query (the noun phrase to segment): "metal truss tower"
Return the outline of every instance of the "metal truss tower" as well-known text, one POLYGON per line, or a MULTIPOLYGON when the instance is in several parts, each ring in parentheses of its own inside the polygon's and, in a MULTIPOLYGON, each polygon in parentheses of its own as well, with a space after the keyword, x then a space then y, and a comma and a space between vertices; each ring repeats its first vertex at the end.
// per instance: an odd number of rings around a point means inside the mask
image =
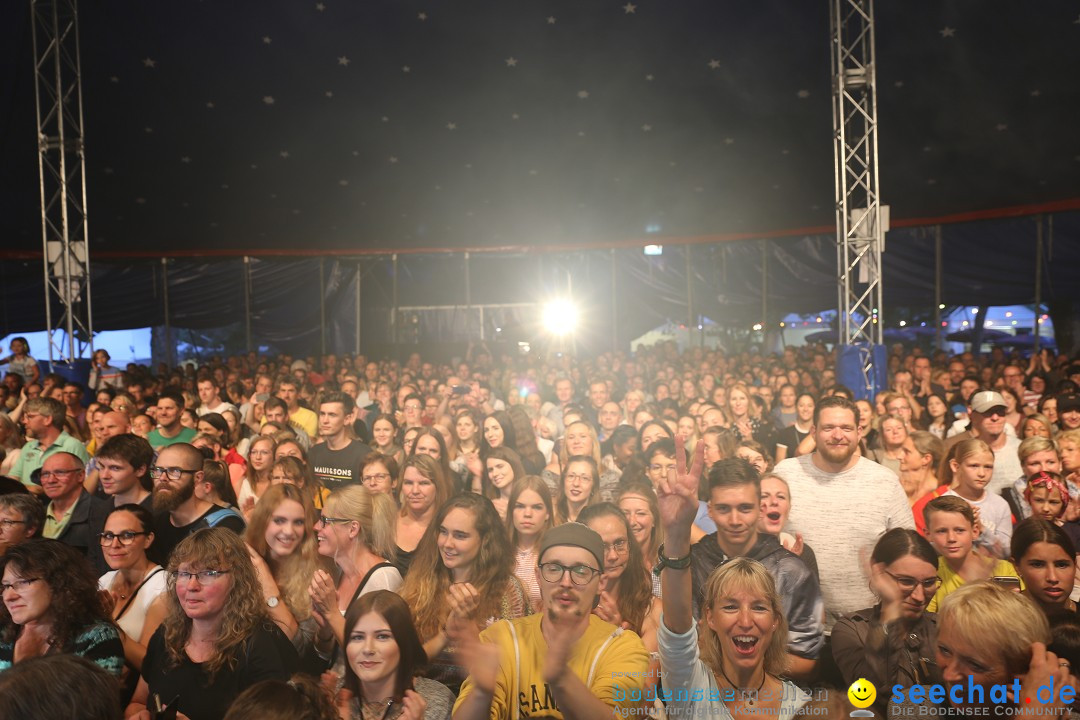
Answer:
POLYGON ((81 356, 86 346, 93 346, 86 201, 86 182, 80 61, 76 0, 31 0, 42 232, 46 319, 49 342, 49 362, 70 361, 81 356))
POLYGON ((838 263, 838 307, 841 345, 882 343, 882 323, 878 321, 882 303, 881 262, 888 216, 880 203, 878 168, 878 134, 873 0, 830 0, 830 13, 836 216, 838 263))

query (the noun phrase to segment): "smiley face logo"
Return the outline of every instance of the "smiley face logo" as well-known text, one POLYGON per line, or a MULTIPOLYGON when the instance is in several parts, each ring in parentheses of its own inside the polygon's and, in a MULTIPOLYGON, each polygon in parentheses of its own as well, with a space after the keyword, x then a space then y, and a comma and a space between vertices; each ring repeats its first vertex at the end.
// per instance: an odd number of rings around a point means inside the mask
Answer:
POLYGON ((848 689, 848 698, 852 705, 858 708, 863 709, 869 707, 876 700, 876 689, 874 685, 864 678, 859 678, 848 689))

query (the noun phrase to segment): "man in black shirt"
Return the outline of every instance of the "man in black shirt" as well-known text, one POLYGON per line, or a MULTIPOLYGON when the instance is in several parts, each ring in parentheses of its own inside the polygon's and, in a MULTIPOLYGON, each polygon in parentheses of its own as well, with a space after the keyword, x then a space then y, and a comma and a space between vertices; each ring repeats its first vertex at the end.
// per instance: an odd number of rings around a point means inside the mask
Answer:
POLYGON ((155 465, 150 468, 150 476, 154 480, 153 497, 153 508, 155 515, 155 546, 161 558, 166 559, 181 540, 198 530, 208 527, 224 527, 242 535, 245 528, 245 521, 235 510, 218 506, 200 498, 194 494, 195 485, 203 479, 203 455, 198 449, 187 443, 177 443, 161 449, 155 465))
POLYGON ((332 491, 344 486, 361 483, 362 460, 371 452, 371 448, 361 441, 350 438, 347 428, 354 422, 356 406, 352 397, 342 392, 327 392, 322 395, 319 408, 318 432, 323 442, 312 447, 308 454, 308 463, 315 477, 326 487, 332 491))

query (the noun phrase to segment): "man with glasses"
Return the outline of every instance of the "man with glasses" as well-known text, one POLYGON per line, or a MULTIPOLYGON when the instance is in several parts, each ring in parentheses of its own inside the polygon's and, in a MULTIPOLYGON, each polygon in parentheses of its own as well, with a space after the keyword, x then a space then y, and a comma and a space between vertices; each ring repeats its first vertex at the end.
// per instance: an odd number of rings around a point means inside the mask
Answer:
POLYGON ((8 548, 32 537, 40 536, 45 520, 44 508, 38 499, 29 493, 21 492, 0 495, 0 555, 4 554, 8 548))
POLYGON ((746 557, 760 562, 774 579, 789 627, 788 652, 789 676, 797 680, 809 680, 824 645, 824 605, 817 579, 800 557, 784 548, 776 536, 758 530, 761 500, 760 480, 757 471, 745 460, 738 458, 720 460, 708 472, 708 513, 718 529, 690 548, 694 618, 700 618, 706 583, 710 574, 718 567, 736 557, 746 557))
POLYGON ((156 533, 155 546, 162 557, 168 557, 172 551, 184 538, 198 530, 209 527, 224 527, 241 535, 246 527, 241 515, 230 508, 223 508, 201 498, 195 494, 195 485, 203 480, 203 466, 204 458, 200 450, 187 443, 177 443, 161 450, 154 465, 148 470, 154 483, 152 497, 156 533))
POLYGON ((332 491, 348 485, 360 484, 364 458, 371 453, 371 448, 363 442, 350 438, 348 430, 355 418, 355 402, 352 397, 342 392, 331 391, 323 394, 319 404, 319 434, 323 442, 312 447, 308 454, 308 464, 315 478, 332 491))
POLYGON ((972 394, 969 403, 969 429, 946 440, 945 447, 946 456, 954 445, 964 439, 975 438, 981 439, 989 445, 995 456, 994 469, 991 479, 986 488, 987 492, 998 494, 1013 483, 1023 472, 1019 459, 1018 452, 1020 441, 1016 436, 1005 433, 1006 417, 1007 410, 1003 396, 995 391, 984 390, 972 394))
POLYGON ((40 473, 40 480, 45 495, 50 501, 46 507, 42 537, 58 540, 73 547, 90 559, 98 576, 109 570, 96 538, 95 529, 103 526, 110 508, 108 502, 89 494, 83 486, 84 476, 84 462, 78 457, 68 452, 57 452, 45 460, 40 473))
POLYGON ((475 636, 475 623, 457 619, 453 603, 447 631, 460 641, 469 671, 454 708, 453 720, 508 720, 519 717, 561 717, 572 707, 574 719, 608 720, 614 712, 624 715, 644 713, 642 694, 649 657, 637 634, 614 627, 591 612, 600 600, 600 578, 603 571, 604 545, 598 533, 579 523, 565 523, 544 534, 536 570, 544 612, 497 623, 475 636))
POLYGON ((31 438, 23 447, 20 454, 11 471, 11 476, 22 481, 34 494, 40 494, 41 488, 36 483, 35 475, 47 458, 56 453, 64 452, 72 454, 85 464, 89 459, 89 455, 81 442, 64 431, 66 412, 64 405, 58 400, 40 397, 26 401, 22 418, 25 424, 27 436, 31 438))

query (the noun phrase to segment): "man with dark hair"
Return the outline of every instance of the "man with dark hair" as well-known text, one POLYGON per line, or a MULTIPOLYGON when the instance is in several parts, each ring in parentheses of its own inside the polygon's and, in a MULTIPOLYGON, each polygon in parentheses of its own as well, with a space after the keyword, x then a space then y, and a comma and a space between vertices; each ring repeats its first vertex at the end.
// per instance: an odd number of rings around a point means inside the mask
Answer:
POLYGON ((827 630, 843 613, 851 613, 875 604, 859 562, 852 560, 864 552, 867 557, 877 540, 885 531, 898 527, 914 529, 914 518, 904 492, 893 472, 859 455, 858 410, 853 402, 841 396, 830 396, 821 400, 815 407, 813 433, 816 444, 815 452, 784 460, 776 466, 775 473, 788 483, 791 499, 790 532, 802 534, 805 542, 814 548, 822 581, 821 588, 825 603, 827 630), (851 506, 856 503, 857 511, 844 513, 842 523, 838 523, 837 510, 851 506))
POLYGON ((156 420, 159 426, 150 432, 147 439, 152 447, 156 450, 160 450, 173 444, 180 443, 188 443, 197 434, 194 429, 185 427, 180 423, 181 415, 185 407, 185 401, 182 394, 178 391, 173 389, 165 389, 158 398, 156 420))
POLYGON ((789 625, 788 646, 789 675, 796 679, 806 680, 811 677, 824 643, 824 635, 822 619, 824 606, 818 584, 812 572, 798 556, 785 549, 774 535, 757 531, 760 508, 760 481, 756 470, 747 461, 737 458, 720 460, 709 471, 708 513, 718 529, 691 547, 691 560, 694 616, 700 618, 706 580, 715 569, 732 558, 747 557, 760 562, 773 577, 789 625))
POLYGON ((83 387, 78 382, 66 381, 62 389, 62 397, 67 417, 71 419, 83 437, 88 437, 88 420, 85 409, 82 404, 84 393, 83 387))
POLYGON ((45 460, 40 473, 41 484, 45 495, 50 501, 46 508, 42 537, 58 540, 73 547, 89 558, 99 576, 109 570, 93 528, 103 527, 109 507, 105 501, 91 495, 83 488, 84 472, 84 462, 72 453, 60 452, 51 455, 45 460))
POLYGON ((152 506, 155 516, 156 539, 155 546, 161 557, 168 557, 172 551, 184 538, 198 530, 209 527, 224 527, 241 535, 245 528, 244 520, 235 510, 220 507, 198 497, 195 493, 195 485, 203 480, 204 456, 200 450, 187 443, 175 443, 161 450, 154 465, 150 469, 150 475, 154 482, 152 506))
POLYGON ((129 432, 110 437, 101 445, 95 457, 98 469, 100 485, 104 493, 111 498, 114 506, 129 504, 141 504, 148 510, 152 509, 152 498, 149 490, 153 487, 149 475, 149 468, 154 459, 154 452, 148 441, 129 432))
POLYGON ((371 451, 369 446, 350 437, 348 431, 354 420, 356 408, 353 398, 345 393, 333 391, 321 394, 319 409, 319 434, 323 442, 312 447, 308 454, 308 464, 314 476, 331 491, 346 485, 360 484, 363 460, 371 451))
POLYGON ((213 375, 207 374, 199 377, 197 387, 200 403, 196 411, 199 416, 211 413, 221 414, 227 410, 238 411, 232 403, 222 400, 219 386, 213 375))
POLYGON ((307 434, 310 439, 316 438, 318 429, 318 416, 310 410, 301 406, 299 402, 299 394, 301 383, 295 378, 290 376, 279 379, 275 391, 275 395, 287 404, 289 416, 289 421, 307 434))
POLYGON ((82 443, 68 434, 64 429, 66 414, 65 406, 58 400, 40 397, 26 401, 22 417, 26 428, 26 434, 30 439, 23 447, 11 471, 11 476, 20 480, 34 492, 39 493, 41 488, 35 484, 34 474, 40 469, 47 458, 58 452, 70 453, 84 463, 90 458, 82 443))

